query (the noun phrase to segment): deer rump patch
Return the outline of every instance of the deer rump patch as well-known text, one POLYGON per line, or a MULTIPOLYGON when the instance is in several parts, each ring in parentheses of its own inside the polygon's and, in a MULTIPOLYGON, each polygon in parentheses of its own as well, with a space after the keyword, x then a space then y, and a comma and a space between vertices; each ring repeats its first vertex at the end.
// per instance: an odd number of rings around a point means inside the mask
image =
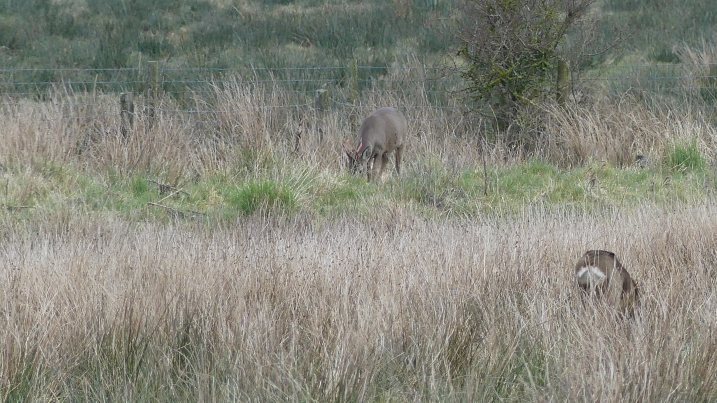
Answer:
POLYGON ((576 273, 578 280, 578 284, 585 290, 590 290, 603 285, 607 280, 607 275, 599 267, 593 266, 584 266, 579 269, 576 273))

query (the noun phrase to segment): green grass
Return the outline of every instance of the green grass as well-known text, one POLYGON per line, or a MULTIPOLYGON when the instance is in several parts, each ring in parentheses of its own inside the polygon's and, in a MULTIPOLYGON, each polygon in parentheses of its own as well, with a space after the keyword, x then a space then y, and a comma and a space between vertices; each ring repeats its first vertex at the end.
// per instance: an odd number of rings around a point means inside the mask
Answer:
POLYGON ((226 70, 238 71, 245 77, 273 80, 302 93, 312 93, 323 85, 345 87, 346 68, 355 60, 362 67, 358 72, 358 88, 369 88, 372 80, 386 75, 389 67, 397 61, 414 60, 419 54, 422 61, 436 62, 450 46, 450 36, 438 29, 431 28, 431 22, 449 15, 453 1, 347 2, 343 0, 317 1, 228 3, 223 1, 163 0, 124 3, 111 0, 84 2, 76 0, 64 1, 33 0, 28 2, 4 2, 0 8, 0 66, 10 71, 0 75, 0 92, 17 93, 43 98, 59 82, 72 92, 143 93, 148 89, 145 74, 149 61, 160 61, 163 92, 175 95, 180 102, 192 91, 207 92, 207 82, 223 79, 226 70))
POLYGON ((632 0, 628 1, 614 0, 603 0, 597 3, 604 12, 602 26, 603 33, 600 37, 609 41, 618 28, 626 31, 631 36, 620 45, 631 53, 639 53, 646 56, 651 62, 664 63, 674 63, 680 61, 679 56, 674 53, 673 46, 686 44, 693 46, 698 45, 702 39, 708 39, 713 26, 717 23, 717 15, 714 11, 714 3, 709 0, 691 0, 687 1, 673 0, 665 0, 658 2, 647 0, 632 0))
POLYGON ((706 163, 705 159, 694 141, 688 144, 675 144, 667 150, 665 157, 665 163, 667 167, 674 171, 687 172, 693 172, 700 173, 705 169, 706 163))
POLYGON ((532 160, 505 166, 473 167, 450 169, 436 162, 406 170, 399 178, 393 172, 385 173, 380 185, 368 183, 363 176, 342 173, 318 172, 309 167, 297 168, 293 165, 278 165, 259 176, 243 176, 242 172, 210 175, 173 187, 139 173, 127 174, 91 175, 68 166, 42 168, 45 176, 32 173, 19 173, 5 180, 7 190, 3 204, 12 207, 23 206, 39 212, 69 204, 86 212, 114 212, 123 216, 148 219, 204 216, 220 220, 256 214, 289 215, 299 212, 317 216, 333 217, 347 213, 369 216, 378 206, 401 206, 427 217, 450 216, 517 215, 527 207, 538 206, 549 209, 575 208, 590 211, 611 206, 632 208, 645 203, 670 204, 676 202, 693 202, 705 199, 711 190, 705 183, 714 183, 715 173, 705 167, 704 158, 692 148, 677 147, 668 154, 663 165, 641 169, 634 167, 617 168, 605 163, 595 162, 571 169, 560 169, 544 161, 532 160))
POLYGON ((239 186, 230 190, 225 196, 227 206, 229 210, 236 210, 245 215, 250 215, 260 210, 266 212, 273 210, 285 211, 289 212, 295 208, 296 204, 296 195, 285 184, 269 179, 255 179, 242 184, 239 186))

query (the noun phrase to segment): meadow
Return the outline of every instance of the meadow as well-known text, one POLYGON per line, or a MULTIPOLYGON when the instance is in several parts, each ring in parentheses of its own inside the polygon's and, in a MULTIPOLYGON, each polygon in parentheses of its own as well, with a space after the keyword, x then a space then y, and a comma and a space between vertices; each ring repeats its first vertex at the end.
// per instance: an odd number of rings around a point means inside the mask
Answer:
POLYGON ((596 4, 604 14, 603 35, 622 23, 633 30, 624 55, 605 53, 588 62, 566 106, 547 102, 537 109, 540 124, 526 124, 508 134, 491 131, 487 118, 469 112, 454 76, 435 76, 451 41, 435 24, 451 15, 453 1, 211 1, 93 2, 35 0, 0 4, 0 93, 0 399, 4 401, 377 401, 717 401, 716 316, 717 173, 715 169, 714 46, 703 39, 714 24, 710 1, 601 1, 596 4), (362 118, 384 104, 398 107, 408 119, 409 131, 401 176, 390 165, 377 185, 346 171, 342 142, 353 139, 362 118), (588 249, 613 250, 640 286, 641 303, 634 319, 624 319, 598 301, 581 302, 573 271, 574 262, 588 249), (147 60, 161 60, 164 87, 156 100, 146 98, 147 82, 131 75, 145 70, 147 60), (119 113, 119 91, 134 97, 136 109, 131 125, 119 113), (356 89, 347 84, 344 72, 353 62, 360 66, 356 89), (329 105, 318 105, 316 89, 330 90, 329 105), (191 76, 209 70, 211 77, 191 76))
POLYGON ((3 401, 109 400, 138 401, 619 401, 710 401, 717 396, 715 369, 715 179, 712 165, 715 130, 701 109, 645 106, 628 95, 581 107, 544 106, 546 136, 531 149, 518 149, 480 134, 481 121, 452 109, 431 107, 420 86, 409 91, 365 90, 356 106, 326 110, 264 107, 297 104, 292 91, 237 79, 232 87, 215 87, 208 120, 172 107, 173 99, 164 99, 154 119, 139 113, 129 133, 123 136, 115 96, 55 93, 43 100, 6 102, 2 114, 6 134, 0 140, 1 186, 0 321, 0 391, 3 401), (410 131, 402 175, 389 168, 378 186, 344 171, 341 142, 354 136, 356 126, 374 105, 404 105, 410 131), (615 251, 639 283, 643 302, 634 320, 623 320, 603 304, 581 304, 571 266, 584 251, 595 247, 615 251))

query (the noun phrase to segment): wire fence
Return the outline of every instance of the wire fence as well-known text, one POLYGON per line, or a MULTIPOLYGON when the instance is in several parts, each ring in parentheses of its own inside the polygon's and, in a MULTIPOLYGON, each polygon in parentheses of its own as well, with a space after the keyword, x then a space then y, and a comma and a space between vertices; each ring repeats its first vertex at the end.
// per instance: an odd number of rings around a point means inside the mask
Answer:
MULTIPOLYGON (((80 118, 93 119, 103 114, 117 112, 120 93, 130 94, 136 104, 149 105, 154 112, 191 115, 201 119, 208 114, 237 112, 225 106, 219 106, 218 93, 234 91, 239 86, 248 86, 266 91, 280 90, 287 95, 281 98, 270 98, 251 107, 269 110, 315 107, 319 109, 356 107, 362 95, 369 91, 377 91, 392 95, 410 109, 431 108, 457 112, 462 106, 455 95, 464 89, 465 85, 454 71, 441 66, 320 66, 312 67, 232 69, 163 67, 155 64, 153 68, 81 69, 0 69, 0 106, 7 108, 27 100, 46 101, 63 97, 65 103, 70 103, 70 109, 86 111, 80 118), (152 94, 159 94, 172 102, 154 102, 152 94)), ((573 78, 573 87, 597 88, 608 94, 636 93, 647 103, 666 102, 713 110, 717 104, 717 65, 658 64, 612 67, 608 70, 593 72, 573 78)))
MULTIPOLYGON (((298 67, 296 68, 268 68, 234 69, 199 68, 162 68, 159 73, 158 82, 162 92, 168 95, 181 98, 183 94, 198 94, 207 93, 234 83, 238 80, 255 84, 277 86, 299 93, 313 93, 319 89, 331 86, 348 86, 350 73, 346 67, 298 67)), ((122 68, 119 69, 0 69, 0 94, 11 97, 31 97, 42 96, 60 86, 67 92, 132 93, 143 93, 153 83, 147 68, 122 68)), ((437 93, 442 91, 447 81, 452 84, 457 81, 456 77, 446 77, 446 70, 438 67, 407 67, 403 70, 409 73, 410 77, 387 76, 392 67, 356 66, 356 71, 351 78, 356 81, 359 90, 373 85, 377 82, 422 85, 427 93, 437 93), (415 74, 419 71, 423 72, 420 77, 415 74)))
POLYGON ((151 115, 180 116, 201 125, 226 116, 259 109, 263 111, 351 109, 347 114, 360 114, 355 110, 362 107, 362 95, 370 92, 388 94, 406 109, 434 109, 458 113, 460 109, 453 94, 461 83, 457 77, 444 69, 428 66, 385 67, 367 66, 287 68, 217 69, 193 68, 161 68, 157 65, 147 68, 93 69, 0 69, 0 107, 11 110, 24 102, 59 102, 63 104, 61 114, 45 114, 38 118, 46 120, 82 120, 86 121, 119 116, 151 115), (257 102, 234 103, 231 98, 250 96, 257 102), (120 102, 120 94, 127 94, 130 101, 124 104, 120 102), (280 92, 280 96, 265 95, 280 92))

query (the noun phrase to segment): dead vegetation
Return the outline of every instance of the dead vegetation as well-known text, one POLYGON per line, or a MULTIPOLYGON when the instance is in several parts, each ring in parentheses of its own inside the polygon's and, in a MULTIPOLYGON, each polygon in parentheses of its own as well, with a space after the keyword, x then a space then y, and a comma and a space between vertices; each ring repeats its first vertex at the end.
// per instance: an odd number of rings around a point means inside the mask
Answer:
POLYGON ((524 220, 433 221, 402 212, 376 212, 378 220, 364 221, 348 217, 338 222, 320 223, 299 217, 271 219, 256 217, 222 228, 129 223, 109 218, 58 216, 3 231, 4 244, 0 256, 0 352, 0 390, 5 401, 19 395, 34 400, 153 398, 159 400, 194 399, 283 401, 452 400, 713 400, 717 395, 715 371, 715 296, 714 277, 717 215, 713 206, 687 207, 671 211, 649 205, 629 213, 610 212, 589 216, 528 211, 524 220), (620 252, 640 282, 642 302, 634 321, 625 321, 598 306, 582 307, 572 265, 583 250, 599 246, 620 252), (580 309, 593 309, 589 315, 578 314, 580 309))

